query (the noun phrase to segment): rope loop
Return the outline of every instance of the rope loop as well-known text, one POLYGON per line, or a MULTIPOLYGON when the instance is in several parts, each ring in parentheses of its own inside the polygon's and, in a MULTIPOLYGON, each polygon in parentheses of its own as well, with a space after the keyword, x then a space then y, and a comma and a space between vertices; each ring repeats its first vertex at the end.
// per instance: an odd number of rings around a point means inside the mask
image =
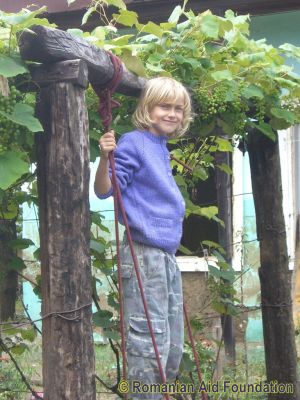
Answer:
POLYGON ((123 68, 122 61, 116 56, 112 52, 107 52, 113 65, 113 71, 114 71, 112 79, 104 85, 96 84, 92 84, 93 89, 99 98, 99 103, 98 112, 103 124, 105 132, 109 130, 109 127, 112 122, 112 110, 115 108, 120 106, 120 103, 113 99, 112 98, 112 94, 114 93, 122 78, 123 72, 123 68))

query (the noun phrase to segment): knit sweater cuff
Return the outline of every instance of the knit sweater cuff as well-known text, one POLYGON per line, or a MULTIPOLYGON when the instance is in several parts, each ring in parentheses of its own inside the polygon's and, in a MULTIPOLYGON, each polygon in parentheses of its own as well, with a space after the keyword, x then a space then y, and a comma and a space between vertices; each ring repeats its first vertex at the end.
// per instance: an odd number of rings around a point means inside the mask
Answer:
POLYGON ((101 199, 105 199, 111 196, 112 196, 113 192, 113 188, 111 187, 109 191, 105 194, 100 195, 100 194, 95 191, 96 196, 101 199))

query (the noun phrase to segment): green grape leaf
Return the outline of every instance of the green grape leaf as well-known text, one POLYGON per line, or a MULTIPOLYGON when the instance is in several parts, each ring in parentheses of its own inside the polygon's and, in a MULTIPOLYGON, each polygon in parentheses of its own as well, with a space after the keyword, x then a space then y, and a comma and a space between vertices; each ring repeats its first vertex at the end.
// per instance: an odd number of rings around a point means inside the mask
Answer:
POLYGON ((5 203, 5 209, 3 206, 1 209, 2 218, 7 219, 12 219, 16 218, 19 212, 19 206, 13 201, 8 201, 6 205, 5 203))
POLYGON ((266 123, 261 121, 259 124, 254 124, 255 128, 256 128, 259 130, 266 136, 270 139, 274 141, 275 141, 276 137, 276 136, 272 128, 269 124, 266 123))
POLYGON ((8 243, 10 247, 14 248, 15 249, 23 249, 27 248, 32 245, 34 245, 34 243, 31 239, 21 238, 17 238, 19 239, 12 240, 8 243))
POLYGON ((184 352, 182 357, 180 367, 180 371, 185 372, 190 372, 194 371, 195 367, 195 365, 194 361, 193 361, 188 353, 184 352))
POLYGON ((233 172, 229 165, 228 165, 224 163, 220 164, 217 164, 217 167, 222 171, 228 174, 228 175, 232 175, 233 172))
POLYGON ((40 248, 37 248, 33 253, 33 255, 36 260, 40 260, 40 248))
POLYGON ((214 39, 217 39, 219 34, 219 21, 217 17, 213 15, 206 15, 202 17, 200 28, 203 33, 207 36, 214 39))
POLYGON ((217 137, 215 141, 218 146, 218 150, 220 151, 227 152, 231 152, 233 151, 233 147, 231 143, 228 139, 220 138, 222 137, 217 137))
POLYGON ((150 21, 146 25, 140 24, 136 24, 137 28, 141 30, 139 31, 146 32, 152 34, 157 37, 161 38, 162 37, 164 32, 162 28, 158 25, 150 21))
POLYGON ((105 0, 108 5, 110 6, 114 6, 120 9, 125 10, 126 10, 126 5, 123 0, 105 0))
POLYGON ((271 114, 275 116, 277 118, 286 120, 286 121, 292 125, 297 120, 297 116, 292 112, 288 110, 272 107, 270 111, 271 111, 271 114))
POLYGON ((20 333, 20 328, 16 328, 13 324, 5 323, 0 327, 5 331, 5 335, 12 336, 16 335, 20 333))
POLYGON ((111 330, 105 329, 103 331, 103 335, 106 337, 115 341, 119 341, 120 339, 120 335, 118 331, 111 330))
POLYGON ((200 207, 199 214, 209 219, 211 219, 216 216, 216 215, 218 212, 218 207, 214 206, 211 206, 207 207, 200 207))
POLYGON ((248 54, 241 53, 237 58, 238 61, 241 66, 246 67, 252 65, 250 64, 255 64, 264 63, 266 58, 266 52, 262 51, 263 52, 260 52, 248 54))
POLYGON ((201 137, 204 137, 209 135, 214 129, 216 124, 215 119, 209 123, 200 122, 202 123, 200 124, 199 125, 199 133, 201 137))
POLYGON ((96 252, 100 254, 103 254, 105 250, 105 245, 99 242, 100 241, 91 240, 90 243, 90 249, 95 251, 96 252))
POLYGON ((177 5, 173 10, 168 20, 168 22, 173 23, 178 23, 178 21, 183 11, 180 5, 177 5))
POLYGON ((28 70, 25 64, 21 58, 19 57, 14 57, 1 54, 0 57, 0 75, 2 75, 7 78, 10 77, 14 77, 14 76, 28 72, 28 70))
POLYGON ((17 271, 21 271, 26 268, 26 265, 23 260, 19 257, 16 256, 12 258, 8 264, 9 269, 12 270, 17 271))
MULTIPOLYGON (((234 130, 232 124, 229 123, 220 118, 217 118, 217 125, 222 129, 223 133, 224 133, 231 136, 234 134, 234 130)), ((223 118, 225 118, 227 117, 226 112, 223 116, 223 118)))
POLYGON ((233 78, 232 73, 228 70, 222 70, 218 71, 211 73, 212 78, 217 81, 228 80, 232 80, 233 78))
POLYGON ((204 181, 208 179, 209 175, 207 169, 201 166, 196 166, 193 170, 193 176, 194 176, 204 181))
POLYGON ((101 327, 106 328, 110 327, 114 325, 114 323, 111 319, 113 315, 114 314, 110 311, 106 310, 100 310, 93 314, 93 323, 97 326, 101 327))
POLYGON ((10 351, 14 354, 19 355, 23 354, 25 350, 28 350, 28 346, 24 343, 21 343, 11 348, 10 351))
POLYGON ((300 57, 300 47, 295 46, 289 43, 282 44, 284 45, 279 46, 279 49, 284 51, 285 54, 290 57, 294 57, 297 59, 299 59, 300 57))
POLYGON ((127 26, 131 27, 136 24, 138 23, 138 16, 136 12, 127 10, 122 10, 118 13, 120 14, 113 14, 113 16, 116 20, 118 24, 119 23, 125 26, 127 26))
POLYGON ((31 329, 21 330, 21 335, 24 340, 29 340, 27 341, 33 342, 35 340, 36 336, 36 332, 34 328, 29 328, 31 329))
POLYGON ((213 241, 208 240, 204 240, 203 242, 202 240, 202 244, 211 248, 214 248, 220 250, 218 251, 224 255, 226 254, 226 252, 222 246, 220 244, 213 241))
MULTIPOLYGON (((2 13, 0 16, 0 21, 2 21, 5 23, 13 26, 18 25, 23 25, 30 26, 30 24, 31 20, 33 25, 38 19, 39 18, 35 19, 37 15, 41 14, 47 10, 47 9, 46 5, 42 7, 33 11, 24 8, 18 13, 12 13, 6 14, 2 13)), ((41 21, 48 22, 46 19, 41 19, 43 20, 41 21)))
POLYGON ((213 309, 220 314, 226 314, 226 309, 225 305, 217 301, 213 301, 212 304, 211 303, 213 309))
POLYGON ((193 255, 193 252, 192 252, 186 247, 182 245, 179 246, 179 251, 180 251, 186 255, 193 255))
POLYGON ((111 307, 117 310, 119 310, 119 304, 116 300, 116 296, 114 292, 110 292, 108 296, 107 297, 107 304, 111 307))
POLYGON ((262 99, 264 96, 263 92, 260 88, 255 85, 250 85, 246 87, 243 87, 241 90, 242 95, 247 99, 255 97, 262 99))
POLYGON ((81 25, 84 25, 87 21, 91 14, 97 10, 97 8, 98 7, 94 6, 89 8, 88 9, 84 14, 82 18, 81 25))
POLYGON ((133 72, 139 76, 145 77, 146 75, 146 71, 141 60, 137 57, 132 55, 131 51, 126 49, 127 50, 124 50, 122 55, 121 58, 124 63, 128 69, 132 72, 133 72))
POLYGON ((209 271, 215 278, 221 278, 228 281, 233 282, 235 278, 235 273, 233 270, 229 271, 223 271, 216 267, 211 265, 208 265, 209 271))
POLYGON ((41 124, 38 119, 34 116, 34 111, 33 107, 23 103, 17 103, 14 108, 12 114, 8 114, 0 110, 0 113, 10 120, 16 123, 17 124, 26 126, 31 132, 39 132, 43 131, 43 128, 41 124))
POLYGON ((6 152, 0 155, 0 188, 5 190, 24 174, 29 171, 29 163, 23 161, 22 154, 15 152, 6 152))

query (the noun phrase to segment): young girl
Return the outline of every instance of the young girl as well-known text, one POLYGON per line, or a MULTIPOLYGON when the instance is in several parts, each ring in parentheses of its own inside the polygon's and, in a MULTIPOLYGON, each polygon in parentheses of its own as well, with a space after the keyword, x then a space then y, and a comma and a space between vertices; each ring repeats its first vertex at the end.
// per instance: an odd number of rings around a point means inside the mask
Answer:
MULTIPOLYGON (((173 381, 177 375, 182 355, 184 336, 181 274, 176 261, 175 254, 179 246, 182 234, 182 224, 185 212, 185 203, 172 175, 170 164, 170 156, 166 146, 168 139, 178 137, 184 134, 188 128, 191 118, 191 103, 189 95, 183 85, 171 78, 161 77, 148 80, 132 119, 137 130, 122 135, 116 146, 114 131, 106 132, 99 140, 101 156, 95 179, 95 191, 98 197, 103 199, 112 195, 111 172, 109 168, 108 153, 114 149, 117 177, 125 208, 137 258, 156 342, 160 355, 167 382, 173 381)), ((125 233, 121 250, 124 311, 126 330, 126 344, 128 367, 128 379, 130 383, 131 392, 137 392, 139 384, 152 384, 161 382, 154 351, 141 298, 128 242, 125 233)), ((163 395, 151 393, 132 396, 137 398, 158 399, 163 395)))

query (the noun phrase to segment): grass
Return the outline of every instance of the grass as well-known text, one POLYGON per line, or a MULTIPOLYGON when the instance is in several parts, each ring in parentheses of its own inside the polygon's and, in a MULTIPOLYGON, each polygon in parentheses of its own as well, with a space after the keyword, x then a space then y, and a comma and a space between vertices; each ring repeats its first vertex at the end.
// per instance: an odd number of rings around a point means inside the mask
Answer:
MULTIPOLYGON (((37 391, 42 391, 42 354, 41 337, 38 337, 34 342, 29 344, 29 350, 18 356, 14 356, 32 388, 37 391)), ((18 372, 11 361, 7 362, 0 362, 0 400, 24 400, 29 398, 30 394, 26 386, 23 382, 18 372)), ((115 356, 109 345, 95 345, 95 366, 96 374, 109 386, 116 384, 117 375, 116 371, 115 356)), ((96 381, 96 390, 98 393, 98 397, 102 400, 116 397, 116 395, 110 393, 100 382, 96 381)))
MULTIPOLYGON (((27 388, 22 381, 12 362, 0 362, 0 400, 27 400, 30 395, 27 388), (2 391, 8 389, 6 393, 2 391)), ((23 372, 32 386, 36 390, 42 390, 42 362, 41 339, 39 336, 34 343, 29 343, 29 350, 18 356, 16 358, 23 372)), ((109 386, 116 384, 117 377, 115 356, 109 345, 105 345, 95 344, 95 367, 96 373, 109 386)), ((248 375, 250 384, 265 381, 264 350, 262 344, 258 345, 248 344, 248 375)), ((246 367, 243 346, 237 343, 237 365, 234 373, 234 368, 225 368, 222 376, 219 380, 219 382, 229 381, 237 384, 246 382, 246 367)), ((96 385, 97 399, 106 400, 114 400, 117 396, 109 391, 97 381, 96 385)), ((266 400, 266 395, 252 393, 247 395, 244 393, 237 396, 239 400, 249 399, 250 400, 266 400)), ((219 393, 209 396, 211 400, 227 399, 232 400, 237 399, 236 395, 231 393, 219 393)), ((299 336, 296 343, 299 345, 299 336)))

